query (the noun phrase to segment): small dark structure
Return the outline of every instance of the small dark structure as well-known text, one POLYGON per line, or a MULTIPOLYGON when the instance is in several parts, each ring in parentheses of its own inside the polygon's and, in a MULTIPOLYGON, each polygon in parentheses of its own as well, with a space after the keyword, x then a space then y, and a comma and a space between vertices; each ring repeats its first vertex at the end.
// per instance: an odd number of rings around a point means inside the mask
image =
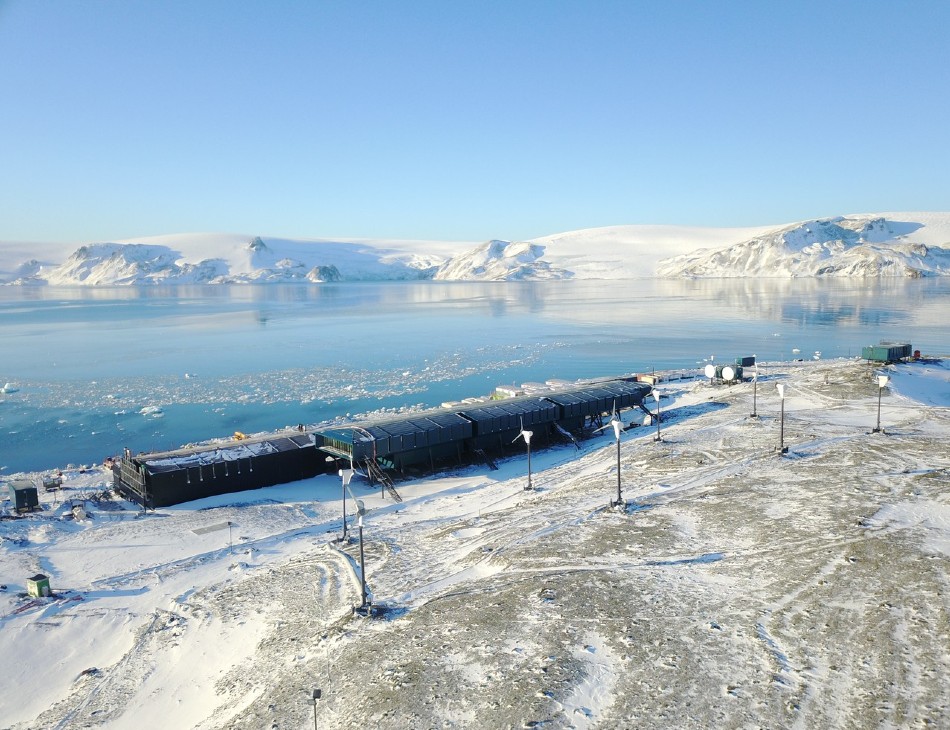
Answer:
POLYGON ((42 481, 43 488, 48 492, 62 488, 62 477, 57 475, 57 476, 44 477, 42 481))
POLYGON ((313 434, 296 431, 254 439, 237 439, 217 445, 179 449, 172 451, 133 455, 128 451, 112 465, 114 488, 125 497, 148 508, 162 507, 211 496, 257 488, 309 478, 327 469, 322 457, 316 452, 313 434))
POLYGON ((911 344, 907 343, 898 343, 882 341, 877 345, 862 348, 862 358, 870 362, 887 363, 898 362, 906 358, 911 357, 913 353, 911 344))
POLYGON ((49 578, 42 574, 37 574, 27 580, 27 591, 30 596, 35 597, 47 597, 51 595, 51 591, 49 578))
POLYGON ((37 489, 32 481, 24 479, 19 479, 8 484, 9 495, 14 510, 18 513, 26 511, 32 511, 39 506, 38 494, 37 489))

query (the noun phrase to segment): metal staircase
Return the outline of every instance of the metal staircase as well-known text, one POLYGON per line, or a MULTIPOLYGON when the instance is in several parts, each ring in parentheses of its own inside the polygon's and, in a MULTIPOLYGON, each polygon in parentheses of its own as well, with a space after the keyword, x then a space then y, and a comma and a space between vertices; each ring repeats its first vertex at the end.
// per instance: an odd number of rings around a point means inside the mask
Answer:
POLYGON ((383 487, 397 503, 403 501, 401 497, 396 490, 393 481, 377 463, 374 459, 368 458, 364 461, 367 473, 372 481, 378 481, 383 487))
POLYGON ((579 445, 575 437, 567 430, 559 424, 555 422, 554 425, 556 430, 564 437, 570 441, 574 445, 576 450, 579 450, 579 445))
POLYGON ((490 470, 497 470, 498 468, 496 464, 486 452, 482 449, 477 449, 473 452, 478 456, 489 466, 490 470))

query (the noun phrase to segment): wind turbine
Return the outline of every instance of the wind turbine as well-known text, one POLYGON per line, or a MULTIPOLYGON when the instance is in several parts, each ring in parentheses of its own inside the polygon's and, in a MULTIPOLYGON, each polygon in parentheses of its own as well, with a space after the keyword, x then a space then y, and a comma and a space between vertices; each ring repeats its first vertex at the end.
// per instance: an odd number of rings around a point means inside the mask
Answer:
POLYGON ((528 491, 533 489, 531 477, 531 454, 530 443, 533 432, 529 430, 524 430, 523 419, 521 421, 521 429, 519 433, 512 442, 513 443, 519 439, 517 438, 523 438, 526 444, 527 456, 528 478, 527 484, 524 489, 528 491))
POLYGON ((596 430, 599 431, 607 428, 612 427, 615 434, 617 458, 617 496, 616 501, 612 501, 610 506, 619 509, 623 509, 625 504, 622 498, 621 487, 621 478, 620 439, 623 428, 623 424, 616 411, 616 405, 614 402, 614 407, 611 419, 608 424, 596 430))

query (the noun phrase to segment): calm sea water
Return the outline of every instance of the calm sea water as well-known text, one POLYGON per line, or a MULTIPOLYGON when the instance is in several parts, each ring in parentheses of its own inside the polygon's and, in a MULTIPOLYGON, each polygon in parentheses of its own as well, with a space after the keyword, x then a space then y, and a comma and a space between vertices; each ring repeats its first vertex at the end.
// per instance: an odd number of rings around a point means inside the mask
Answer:
POLYGON ((719 362, 754 353, 762 360, 860 355, 861 347, 884 339, 906 341, 925 353, 950 353, 950 278, 900 281, 763 280, 479 283, 409 282, 155 288, 107 288, 0 287, 0 386, 9 382, 18 390, 0 396, 0 474, 96 462, 127 447, 135 451, 167 448, 241 431, 249 433, 386 409, 425 406, 491 392, 496 385, 557 378, 570 379, 664 369, 701 368, 712 355, 719 362))

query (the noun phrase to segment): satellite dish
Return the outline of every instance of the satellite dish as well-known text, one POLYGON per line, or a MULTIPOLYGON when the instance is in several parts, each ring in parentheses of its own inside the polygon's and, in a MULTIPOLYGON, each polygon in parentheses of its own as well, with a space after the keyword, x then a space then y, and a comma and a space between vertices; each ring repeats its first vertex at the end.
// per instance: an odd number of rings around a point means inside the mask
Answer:
POLYGON ((715 366, 711 364, 707 364, 704 370, 705 376, 711 379, 715 378, 715 373, 716 371, 715 366))
POLYGON ((731 366, 728 365, 723 367, 722 374, 723 379, 729 381, 735 380, 735 369, 731 366))

